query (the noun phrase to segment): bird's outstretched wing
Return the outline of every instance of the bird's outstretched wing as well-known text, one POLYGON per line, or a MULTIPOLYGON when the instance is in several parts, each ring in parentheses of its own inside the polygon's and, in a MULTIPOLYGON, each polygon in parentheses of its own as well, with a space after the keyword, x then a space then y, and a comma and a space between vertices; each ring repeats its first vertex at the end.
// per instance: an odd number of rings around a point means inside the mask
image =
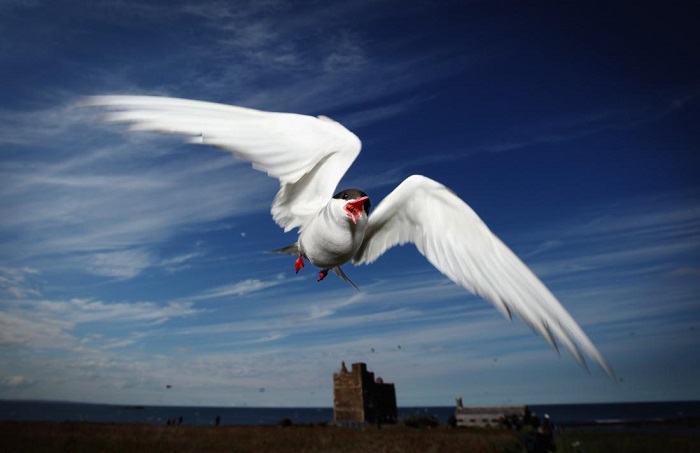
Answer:
POLYGON ((581 364, 585 365, 584 353, 595 360, 612 378, 613 372, 597 349, 571 316, 547 288, 513 252, 495 236, 472 209, 445 186, 424 176, 414 175, 404 181, 379 204, 370 217, 364 242, 353 259, 354 264, 371 263, 392 246, 412 242, 431 264, 456 283, 488 300, 508 318, 514 312, 558 350, 557 342, 563 344, 581 364))
POLYGON ((175 98, 147 96, 94 96, 85 99, 82 105, 104 107, 112 111, 104 117, 107 121, 130 124, 129 129, 185 135, 190 142, 210 145, 224 149, 234 154, 237 158, 251 162, 254 168, 280 180, 280 189, 273 202, 271 210, 274 221, 286 231, 305 225, 307 219, 323 207, 333 195, 337 184, 360 152, 361 144, 359 138, 340 124, 326 117, 315 117, 296 114, 267 112, 235 106, 175 98))

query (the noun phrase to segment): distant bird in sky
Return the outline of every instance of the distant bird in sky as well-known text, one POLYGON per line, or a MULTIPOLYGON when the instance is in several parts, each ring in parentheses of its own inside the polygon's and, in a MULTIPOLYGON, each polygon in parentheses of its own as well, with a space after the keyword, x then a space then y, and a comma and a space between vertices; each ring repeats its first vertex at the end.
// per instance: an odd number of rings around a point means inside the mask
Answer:
POLYGON ((360 152, 361 140, 340 124, 324 116, 313 117, 299 114, 268 112, 235 106, 175 98, 143 96, 94 96, 86 99, 83 104, 111 109, 105 120, 130 124, 130 130, 162 132, 187 136, 189 142, 214 146, 230 152, 237 158, 251 162, 252 167, 280 180, 280 188, 272 203, 271 211, 274 221, 286 232, 298 227, 299 235, 296 243, 276 251, 296 255, 294 267, 298 273, 306 260, 319 268, 319 282, 331 271, 356 288, 340 267, 346 263, 371 264, 390 248, 409 242, 414 244, 430 263, 454 282, 491 302, 505 317, 512 318, 513 311, 558 351, 557 341, 563 344, 581 364, 585 366, 584 352, 594 359, 610 376, 614 376, 612 369, 576 322, 546 287, 514 253, 494 235, 473 210, 453 192, 440 183, 421 175, 409 176, 381 201, 370 216, 371 204, 369 196, 359 188, 336 191, 336 186, 360 152))

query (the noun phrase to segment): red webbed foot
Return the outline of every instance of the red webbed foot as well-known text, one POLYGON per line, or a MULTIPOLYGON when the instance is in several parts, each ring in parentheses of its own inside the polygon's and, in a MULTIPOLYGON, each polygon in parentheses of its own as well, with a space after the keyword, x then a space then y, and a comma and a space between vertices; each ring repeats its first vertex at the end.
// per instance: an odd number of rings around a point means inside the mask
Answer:
POLYGON ((318 282, 322 281, 327 275, 329 271, 329 269, 322 269, 319 273, 318 282))
POLYGON ((295 267, 295 272, 297 273, 304 267, 304 263, 302 255, 300 254, 295 262, 294 269, 295 267))

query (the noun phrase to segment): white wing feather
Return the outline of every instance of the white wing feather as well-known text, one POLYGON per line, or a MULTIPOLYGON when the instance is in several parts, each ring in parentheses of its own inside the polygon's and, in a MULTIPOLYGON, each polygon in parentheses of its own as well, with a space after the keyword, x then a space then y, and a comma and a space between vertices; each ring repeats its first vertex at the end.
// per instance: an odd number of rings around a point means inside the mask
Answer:
POLYGON ((130 130, 153 131, 187 136, 190 142, 210 145, 225 149, 240 159, 251 162, 254 168, 280 180, 280 189, 273 202, 271 212, 276 223, 286 231, 303 226, 308 218, 327 204, 340 180, 360 152, 361 143, 358 137, 338 123, 328 118, 286 113, 276 113, 207 102, 164 97, 144 96, 97 96, 86 98, 84 105, 107 107, 113 111, 105 117, 107 121, 130 124, 130 130))
POLYGON ((557 341, 564 345, 582 365, 586 365, 582 352, 593 358, 610 376, 614 376, 612 369, 576 322, 546 287, 514 253, 494 235, 470 207, 443 185, 423 176, 415 175, 408 178, 383 200, 370 216, 364 242, 353 259, 354 264, 371 263, 391 247, 409 242, 414 244, 431 264, 456 283, 491 302, 501 313, 510 318, 513 311, 558 350, 557 341))

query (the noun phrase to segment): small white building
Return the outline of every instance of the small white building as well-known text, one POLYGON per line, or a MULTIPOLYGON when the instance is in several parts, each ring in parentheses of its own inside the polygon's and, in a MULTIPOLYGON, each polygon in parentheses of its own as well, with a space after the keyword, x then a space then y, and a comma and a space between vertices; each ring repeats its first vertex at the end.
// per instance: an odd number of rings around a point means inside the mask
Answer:
POLYGON ((454 413, 456 426, 469 427, 481 427, 496 426, 505 419, 512 416, 517 416, 520 420, 524 417, 529 408, 525 405, 519 406, 485 406, 463 407, 461 398, 457 398, 457 406, 454 413))

